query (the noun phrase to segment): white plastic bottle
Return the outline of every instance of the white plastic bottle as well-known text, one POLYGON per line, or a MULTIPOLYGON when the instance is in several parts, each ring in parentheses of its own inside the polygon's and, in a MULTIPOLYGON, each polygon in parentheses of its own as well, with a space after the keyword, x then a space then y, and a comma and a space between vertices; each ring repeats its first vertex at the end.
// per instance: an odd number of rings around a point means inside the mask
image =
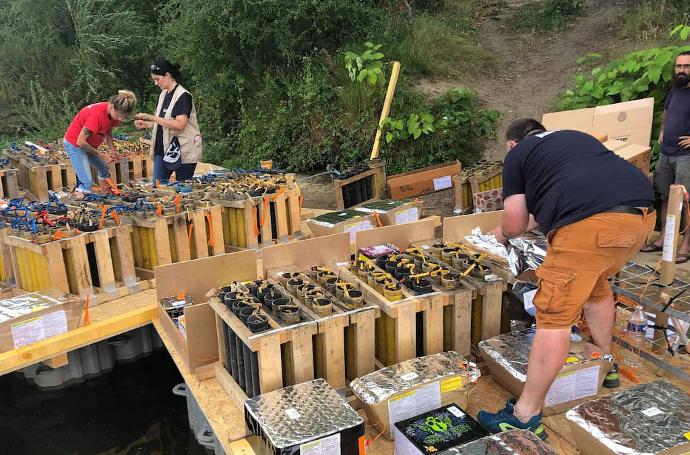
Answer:
POLYGON ((643 348, 645 344, 646 335, 648 324, 648 318, 642 306, 638 306, 628 319, 627 324, 627 341, 631 346, 631 350, 626 353, 625 363, 631 366, 639 366, 640 362, 640 352, 643 348))

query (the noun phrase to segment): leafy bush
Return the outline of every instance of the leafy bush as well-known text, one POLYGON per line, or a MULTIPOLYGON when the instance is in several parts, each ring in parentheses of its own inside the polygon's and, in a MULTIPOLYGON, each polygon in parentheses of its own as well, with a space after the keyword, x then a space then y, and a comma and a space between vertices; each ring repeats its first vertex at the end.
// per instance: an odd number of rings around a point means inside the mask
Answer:
POLYGON ((514 30, 521 31, 529 31, 533 30, 546 31, 555 30, 565 25, 570 21, 584 14, 584 0, 539 0, 539 1, 528 3, 519 8, 514 15, 511 21, 511 26, 514 30))

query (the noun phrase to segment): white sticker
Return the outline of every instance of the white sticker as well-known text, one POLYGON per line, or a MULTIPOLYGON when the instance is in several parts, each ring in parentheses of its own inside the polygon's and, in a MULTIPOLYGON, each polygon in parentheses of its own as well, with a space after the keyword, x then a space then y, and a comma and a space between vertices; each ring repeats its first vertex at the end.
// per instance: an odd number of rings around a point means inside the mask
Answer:
POLYGON ((673 251, 675 231, 675 215, 667 215, 666 219, 665 234, 664 233, 663 247, 662 260, 669 262, 673 261, 674 251, 673 251))
POLYGON ((433 181, 434 187, 434 191, 438 191, 444 189, 446 189, 452 187, 452 182, 451 177, 450 175, 442 177, 436 178, 433 181))
POLYGON ((290 419, 295 420, 300 418, 300 415, 296 409, 292 408, 289 408, 285 410, 286 415, 287 415, 290 419))
POLYGON ((665 413, 656 407, 652 407, 641 411, 645 416, 650 417, 652 417, 665 413))
POLYGON ((11 330, 13 339, 14 347, 18 348, 67 331, 67 321, 65 311, 61 310, 55 312, 49 313, 39 317, 27 320, 21 321, 11 325, 11 330))
POLYGON ((349 224, 344 226, 344 232, 350 232, 350 241, 354 243, 356 236, 356 232, 364 230, 372 229, 373 227, 370 221, 362 221, 355 223, 349 224))
POLYGON ((423 245, 422 248, 426 250, 430 249, 430 246, 428 245, 423 245))
POLYGON ((419 217, 419 211, 417 207, 413 207, 406 210, 399 211, 395 215, 395 224, 397 225, 404 224, 416 221, 418 221, 419 217))
POLYGON ((349 265, 349 262, 345 261, 346 262, 338 262, 337 261, 336 266, 341 267, 343 267, 349 265))
POLYGON ((389 421, 389 428, 394 428, 395 423, 424 413, 441 407, 441 398, 440 383, 438 381, 419 388, 415 390, 404 393, 397 397, 392 398, 388 401, 389 421))
POLYGON ((534 290, 526 292, 523 294, 524 304, 525 311, 530 312, 528 311, 536 307, 534 305, 533 302, 534 297, 536 294, 538 289, 534 289, 534 290))
POLYGON ((403 375, 401 375, 401 379, 408 382, 417 378, 418 376, 418 374, 414 372, 410 372, 403 375))
POLYGON ((458 408, 454 406, 450 406, 450 407, 446 409, 455 416, 459 418, 461 418, 465 416, 465 413, 464 413, 458 408))
POLYGON ((562 403, 596 395, 598 390, 599 382, 599 375, 600 365, 594 366, 575 371, 560 374, 552 384, 545 399, 545 406, 553 406, 562 403))
POLYGON ((336 433, 336 434, 314 441, 303 444, 300 445, 300 455, 341 455, 340 444, 340 433, 336 433))

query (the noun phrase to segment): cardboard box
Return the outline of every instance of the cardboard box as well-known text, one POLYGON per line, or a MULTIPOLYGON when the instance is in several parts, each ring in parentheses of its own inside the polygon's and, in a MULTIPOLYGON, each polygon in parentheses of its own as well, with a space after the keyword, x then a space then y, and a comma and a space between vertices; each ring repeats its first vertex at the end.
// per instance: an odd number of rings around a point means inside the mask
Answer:
POLYGON ((609 139, 607 134, 595 131, 584 131, 588 134, 592 136, 598 140, 600 142, 605 142, 609 139))
POLYGON ((192 374, 200 367, 216 362, 219 358, 215 316, 213 309, 208 305, 206 295, 211 289, 226 285, 234 281, 245 281, 257 279, 256 251, 251 250, 226 254, 155 267, 156 292, 159 303, 159 321, 166 334, 172 342, 180 357, 192 374), (181 292, 190 295, 194 304, 184 307, 183 312, 185 324, 185 335, 181 332, 160 303, 162 298, 178 296, 181 292))
POLYGON ((326 213, 315 218, 307 220, 306 223, 313 235, 317 237, 347 232, 350 234, 351 243, 355 241, 355 236, 356 232, 374 228, 377 224, 372 216, 352 209, 342 211, 326 213))
MULTIPOLYGON (((584 359, 575 353, 584 350, 583 342, 571 342, 571 350, 566 364, 562 368, 547 394, 542 413, 547 416, 564 412, 569 410, 575 406, 596 397, 600 390, 606 375, 610 371, 611 363, 603 359, 584 359)), ((482 357, 489 369, 493 379, 518 398, 521 394, 526 380, 526 366, 534 330, 532 328, 522 331, 505 334, 480 342, 479 347, 482 357), (524 367, 524 371, 517 371, 524 367)))
POLYGON ((498 188, 490 190, 476 193, 473 194, 474 213, 482 213, 503 210, 502 188, 498 188))
POLYGON ((402 199, 431 193, 453 187, 453 181, 452 177, 458 174, 460 170, 460 162, 456 161, 429 167, 391 176, 387 180, 390 199, 402 199))
POLYGON ((649 169, 651 161, 652 150, 650 146, 646 146, 628 143, 624 141, 615 139, 604 142, 603 145, 609 150, 615 153, 640 169, 645 175, 649 174, 649 169))
POLYGON ((354 209, 367 214, 377 213, 380 220, 383 226, 388 226, 404 224, 420 220, 421 205, 413 201, 401 200, 403 201, 383 200, 361 205, 354 209))
POLYGON ((631 144, 649 146, 651 141, 654 105, 654 98, 645 99, 619 103, 591 108, 544 114, 541 121, 548 130, 568 129, 586 132, 590 134, 594 131, 607 135, 607 140, 618 139, 631 144))
POLYGON ((75 296, 68 295, 56 290, 45 290, 38 292, 26 293, 16 296, 8 296, 0 300, 0 340, 0 352, 10 351, 80 327, 83 307, 81 300, 75 296))

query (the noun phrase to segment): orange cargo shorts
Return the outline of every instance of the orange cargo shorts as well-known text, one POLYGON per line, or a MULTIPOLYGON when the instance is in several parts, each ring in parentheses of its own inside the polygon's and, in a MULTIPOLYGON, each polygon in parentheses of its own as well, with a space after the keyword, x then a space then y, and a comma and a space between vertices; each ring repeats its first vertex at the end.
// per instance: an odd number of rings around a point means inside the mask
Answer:
POLYGON ((600 213, 550 232, 548 236, 547 252, 543 264, 535 271, 538 278, 538 290, 533 300, 536 310, 537 328, 563 328, 570 327, 578 322, 583 308, 588 301, 596 302, 605 301, 612 293, 608 279, 617 273, 647 240, 654 227, 657 215, 653 212, 645 215, 622 213, 600 213))

